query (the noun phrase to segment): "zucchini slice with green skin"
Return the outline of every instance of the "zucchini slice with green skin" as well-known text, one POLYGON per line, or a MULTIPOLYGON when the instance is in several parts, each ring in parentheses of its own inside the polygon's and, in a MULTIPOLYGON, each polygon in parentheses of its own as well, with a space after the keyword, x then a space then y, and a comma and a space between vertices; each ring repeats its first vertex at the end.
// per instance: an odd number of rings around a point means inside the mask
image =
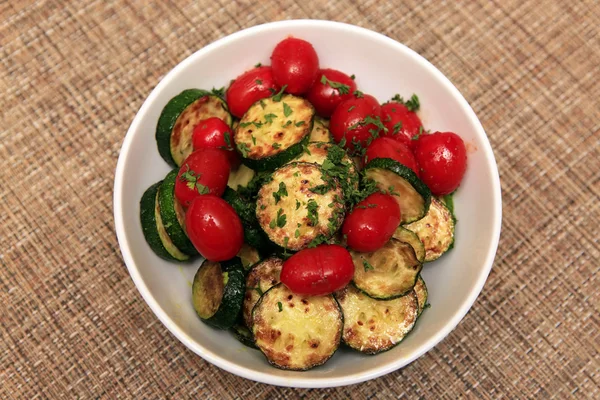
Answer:
POLYGON ((402 242, 410 244, 413 248, 419 262, 423 263, 425 259, 425 247, 423 243, 419 238, 416 233, 403 227, 398 227, 392 237, 402 242))
POLYGON ((195 275, 192 286, 192 299, 194 308, 197 314, 205 323, 219 329, 229 329, 235 324, 242 307, 245 289, 245 280, 243 268, 239 258, 235 257, 222 263, 205 260, 200 267, 195 275))
POLYGON ((219 117, 231 126, 232 122, 232 117, 224 100, 208 91, 197 89, 187 89, 171 99, 163 109, 157 123, 156 138, 158 149, 161 156, 170 166, 179 167, 192 151, 192 135, 194 126, 201 120, 213 117, 219 117))
POLYGON ((391 299, 403 296, 413 290, 423 265, 418 260, 411 245, 392 238, 381 248, 373 252, 368 253, 350 252, 354 262, 355 269, 353 280, 356 287, 375 299, 391 299))
POLYGON ((428 291, 427 287, 423 279, 420 274, 417 281, 415 285, 414 289, 413 289, 416 295, 418 303, 418 313, 417 317, 419 317, 427 305, 428 291))
POLYGON ((242 311, 243 320, 247 327, 252 328, 252 311, 262 294, 272 287, 280 282, 280 275, 283 264, 283 260, 275 257, 269 257, 253 267, 246 278, 246 285, 245 294, 242 311))
POLYGON ((185 210, 177 200, 174 193, 175 183, 178 171, 173 169, 165 178, 158 191, 158 199, 161 219, 165 229, 174 246, 180 250, 181 252, 190 256, 196 256, 199 254, 189 239, 185 230, 185 210))
POLYGON ((245 271, 249 271, 252 266, 260 261, 260 255, 258 251, 253 247, 244 242, 241 248, 237 255, 240 259, 243 267, 245 271))
POLYGON ((263 352, 269 363, 278 368, 290 370, 306 370, 323 364, 333 355, 340 345, 343 327, 343 315, 338 303, 332 295, 306 297, 295 294, 280 282, 263 294, 253 310, 253 324, 252 329, 257 347, 263 352))
POLYGON ((321 242, 330 238, 334 235, 341 225, 344 215, 343 191, 336 179, 329 180, 329 185, 324 179, 324 172, 318 165, 310 163, 291 163, 273 172, 271 181, 263 185, 258 194, 256 210, 256 216, 261 227, 272 242, 284 249, 296 251, 306 247, 315 241, 321 242), (319 187, 324 190, 315 191, 319 187))
POLYGON ((429 262, 435 260, 452 248, 454 241, 455 221, 451 213, 448 209, 441 201, 436 198, 432 198, 429 210, 425 217, 417 221, 406 226, 406 228, 414 232, 424 244, 425 250, 425 262, 429 262))
POLYGON ((369 297, 352 285, 347 286, 334 294, 343 311, 344 318, 343 341, 350 347, 364 353, 374 355, 388 350, 400 343, 413 328, 417 319, 418 307, 418 300, 413 290, 406 295, 392 300, 377 300, 369 297))
POLYGON ((246 346, 254 349, 258 349, 255 344, 253 336, 251 331, 242 323, 238 322, 232 326, 231 330, 238 341, 239 341, 246 346))
POLYGON ((290 161, 300 154, 303 148, 308 142, 313 123, 315 112, 313 107, 306 99, 290 95, 283 95, 260 100, 252 105, 244 115, 234 133, 234 141, 243 159, 243 163, 257 171, 272 171, 290 161))
POLYGON ((320 117, 316 116, 315 115, 313 127, 309 138, 309 142, 333 142, 331 134, 328 128, 328 121, 320 117))
POLYGON ((140 219, 144 236, 146 241, 154 253, 161 258, 170 261, 178 261, 166 249, 161 239, 157 225, 156 212, 158 190, 163 181, 161 181, 149 187, 144 193, 140 202, 140 219))
POLYGON ((386 158, 379 158, 371 160, 364 168, 365 177, 374 180, 377 184, 378 188, 393 195, 400 207, 401 213, 401 224, 407 224, 420 219, 424 217, 428 211, 431 199, 431 194, 430 190, 425 183, 423 183, 411 169, 394 160, 386 158))
POLYGON ((272 250, 274 246, 260 227, 256 215, 256 203, 252 201, 247 200, 236 191, 228 187, 227 187, 223 195, 223 199, 232 206, 240 218, 241 219, 244 231, 244 239, 247 244, 256 249, 261 253, 267 254, 272 250))

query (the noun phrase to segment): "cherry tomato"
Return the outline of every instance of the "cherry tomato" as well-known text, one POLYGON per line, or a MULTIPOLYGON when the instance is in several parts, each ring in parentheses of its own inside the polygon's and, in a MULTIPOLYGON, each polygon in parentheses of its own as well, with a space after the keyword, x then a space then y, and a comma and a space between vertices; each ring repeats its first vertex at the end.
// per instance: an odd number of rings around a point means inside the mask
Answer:
POLYGON ((373 193, 364 200, 358 203, 344 221, 342 228, 342 233, 347 237, 347 245, 354 250, 361 252, 371 252, 380 248, 388 242, 399 225, 401 218, 401 212, 397 202, 391 195, 379 193, 373 193))
POLYGON ((351 151, 356 150, 357 146, 353 143, 358 143, 360 147, 365 147, 368 141, 373 137, 373 132, 378 133, 381 129, 371 121, 378 121, 381 125, 381 107, 378 102, 373 96, 364 94, 360 97, 352 97, 340 103, 332 114, 329 127, 332 135, 338 144, 345 137, 345 142, 344 147, 351 151))
POLYGON ((301 39, 290 37, 279 42, 273 51, 271 57, 272 68, 275 81, 281 87, 287 85, 285 91, 291 94, 300 95, 306 93, 316 80, 319 68, 319 60, 316 52, 310 43, 301 39))
POLYGON ((356 88, 356 84, 353 79, 344 73, 333 69, 321 69, 317 75, 317 79, 307 94, 307 98, 315 108, 317 114, 325 118, 330 118, 336 108, 342 101, 351 97, 356 88))
POLYGON ((209 149, 196 150, 187 157, 180 168, 175 184, 175 195, 177 199, 184 207, 188 207, 195 198, 202 195, 209 194, 220 196, 224 193, 229 178, 230 166, 226 151, 218 149, 209 149))
POLYGON ((396 140, 410 146, 411 139, 417 135, 422 131, 422 122, 416 113, 408 110, 408 108, 403 104, 396 102, 390 102, 382 105, 382 121, 387 129, 386 136, 392 137, 396 140))
POLYGON ((322 295, 329 294, 346 286, 352 278, 354 274, 354 266, 352 258, 350 254, 344 247, 337 245, 329 245, 325 244, 312 248, 308 248, 300 251, 284 262, 280 276, 280 280, 294 293, 305 295, 322 295))
POLYGON ((273 69, 269 66, 262 66, 251 69, 245 72, 236 78, 230 85, 226 93, 226 97, 230 112, 236 117, 241 118, 253 103, 261 99, 269 97, 279 91, 280 87, 275 82, 273 76, 273 69))
POLYGON ((451 193, 459 186, 466 170, 467 158, 465 145, 462 139, 456 134, 452 132, 436 132, 432 134, 421 135, 416 142, 414 150, 414 154, 420 169, 420 176, 424 183, 428 185, 434 195, 443 195, 451 193))
POLYGON ((211 117, 201 121, 194 127, 192 139, 193 147, 194 150, 210 148, 222 149, 227 151, 227 155, 230 163, 231 168, 236 168, 241 162, 239 155, 235 150, 231 128, 221 119, 217 117, 211 117))
POLYGON ((203 257, 211 261, 224 261, 233 258, 239 251, 242 246, 244 237, 242 223, 234 209, 225 200, 213 195, 197 196, 192 202, 185 215, 186 231, 193 245, 203 257))
POLYGON ((418 168, 416 160, 409 147, 406 145, 389 137, 379 137, 372 142, 367 148, 364 159, 365 166, 370 160, 377 158, 389 158, 395 160, 411 169, 418 175, 418 168))

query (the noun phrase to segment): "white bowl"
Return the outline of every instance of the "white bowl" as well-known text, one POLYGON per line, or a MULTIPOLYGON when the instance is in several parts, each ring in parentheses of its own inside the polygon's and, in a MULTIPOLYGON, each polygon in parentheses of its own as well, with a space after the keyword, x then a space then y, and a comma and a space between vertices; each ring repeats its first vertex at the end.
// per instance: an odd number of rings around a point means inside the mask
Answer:
POLYGON ((299 20, 271 23, 247 29, 221 39, 201 49, 180 63, 160 81, 139 110, 126 135, 117 165, 114 189, 115 226, 122 254, 134 282, 144 299, 163 324, 185 345, 206 360, 230 372, 249 379, 276 385, 298 387, 330 387, 358 383, 392 372, 410 363, 432 348, 453 330, 471 307, 482 288, 493 264, 501 227, 501 198, 498 171, 488 139, 478 119, 464 98, 443 74, 422 57, 405 46, 383 35, 355 26, 325 21, 299 20), (321 66, 334 68, 355 75, 358 88, 383 102, 397 93, 407 97, 416 92, 421 100, 421 116, 426 129, 457 132, 465 141, 469 149, 467 171, 462 184, 454 198, 458 222, 455 248, 438 261, 425 265, 422 274, 429 288, 431 308, 426 310, 409 336, 392 350, 373 357, 342 348, 323 366, 305 372, 283 371, 270 366, 259 351, 246 348, 229 333, 210 328, 196 317, 191 302, 191 280, 201 261, 180 265, 167 262, 156 257, 145 242, 139 220, 139 201, 145 189, 165 176, 170 169, 158 154, 154 137, 156 123, 162 109, 169 99, 187 88, 210 88, 226 86, 234 78, 257 63, 269 64, 269 56, 275 45, 289 34, 313 43, 319 57, 321 66))

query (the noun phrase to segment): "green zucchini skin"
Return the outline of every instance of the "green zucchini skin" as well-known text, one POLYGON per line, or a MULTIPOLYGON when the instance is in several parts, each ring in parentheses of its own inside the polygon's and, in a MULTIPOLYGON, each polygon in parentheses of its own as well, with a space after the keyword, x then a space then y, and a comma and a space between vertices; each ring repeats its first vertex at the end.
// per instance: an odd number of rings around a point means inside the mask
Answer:
POLYGON ((386 184, 375 179, 373 177, 377 169, 390 171, 409 185, 412 189, 404 188, 405 193, 400 193, 400 196, 394 195, 401 209, 402 215, 401 225, 407 224, 422 218, 427 214, 431 201, 431 191, 424 182, 422 182, 412 170, 396 161, 388 158, 377 158, 368 162, 364 169, 366 177, 375 180, 381 190, 388 191, 386 184), (412 210, 414 204, 407 203, 412 200, 421 203, 418 210, 412 210), (415 200, 414 195, 422 197, 415 200))
MULTIPOLYGON (((172 242, 181 252, 191 256, 198 256, 198 252, 189 239, 181 224, 178 215, 176 200, 174 192, 176 178, 179 171, 175 169, 168 173, 158 191, 158 196, 161 218, 166 231, 172 242)), ((182 207, 180 212, 183 212, 182 207)))
POLYGON ((420 317, 425 308, 429 306, 427 302, 428 298, 428 290, 426 284, 421 275, 420 274, 416 282, 414 289, 413 289, 416 295, 418 304, 418 311, 417 318, 420 317))
POLYGON ((238 257, 220 263, 220 268, 223 274, 227 273, 227 281, 224 285, 222 297, 218 308, 214 314, 208 318, 199 312, 199 306, 203 300, 212 295, 208 290, 200 290, 202 284, 200 276, 201 269, 211 261, 205 260, 198 270, 194 279, 192 287, 193 303, 196 311, 198 315, 205 323, 218 329, 229 329, 237 322, 242 306, 245 290, 245 275, 241 261, 238 257))
POLYGON ((202 97, 211 93, 200 89, 187 89, 171 99, 163 109, 157 123, 156 134, 157 147, 160 155, 167 163, 173 167, 178 166, 173 158, 171 153, 170 142, 171 134, 176 121, 181 113, 192 103, 202 97))
POLYGON ((237 340, 244 345, 250 348, 255 349, 259 348, 256 346, 252 332, 241 322, 238 322, 232 326, 231 330, 237 340))
MULTIPOLYGON (((172 141, 172 135, 173 131, 176 127, 178 118, 185 112, 188 107, 198 100, 206 96, 220 105, 218 112, 210 113, 206 113, 202 116, 196 115, 197 118, 204 119, 213 116, 221 118, 231 127, 232 122, 232 118, 228 111, 227 106, 223 99, 205 90, 199 89, 187 89, 171 99, 163 109, 157 123, 156 133, 155 135, 158 149, 161 156, 168 164, 174 167, 180 166, 185 158, 186 154, 173 154, 172 141)), ((180 138, 180 141, 189 141, 190 138, 180 138)), ((190 148, 186 153, 192 152, 190 148)), ((183 131, 180 135, 183 136, 183 131)))
POLYGON ((155 210, 157 193, 163 181, 160 181, 148 188, 144 193, 140 201, 140 219, 144 236, 146 241, 154 253, 161 258, 170 261, 177 261, 167 250, 164 246, 158 232, 155 214, 155 210))
POLYGON ((227 186, 222 198, 233 207, 236 212, 241 219, 244 231, 244 239, 246 243, 258 250, 261 255, 265 255, 274 250, 274 245, 260 227, 256 215, 256 203, 252 201, 247 200, 236 191, 228 187, 227 186))

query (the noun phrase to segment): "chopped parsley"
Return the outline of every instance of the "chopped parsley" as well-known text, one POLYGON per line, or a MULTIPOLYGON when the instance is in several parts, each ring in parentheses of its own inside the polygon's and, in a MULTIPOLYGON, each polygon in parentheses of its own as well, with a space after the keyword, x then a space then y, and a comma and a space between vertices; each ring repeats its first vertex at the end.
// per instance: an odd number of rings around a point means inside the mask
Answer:
POLYGON ((353 95, 357 98, 363 98, 364 96, 363 92, 359 91, 360 90, 355 90, 353 93, 353 95))
POLYGON ((393 127, 393 135, 395 135, 399 133, 399 132, 402 128, 402 121, 398 121, 393 127))
POLYGON ((240 152, 244 158, 247 158, 248 154, 250 150, 247 144, 245 143, 239 142, 236 147, 240 152))
POLYGON ((309 199, 307 205, 307 216, 312 226, 316 226, 318 223, 318 210, 319 206, 317 202, 313 199, 309 199))
POLYGON ((404 104, 409 111, 414 112, 418 111, 420 108, 420 102, 418 96, 415 94, 412 95, 410 99, 405 101, 403 97, 398 94, 396 94, 391 100, 399 103, 404 104))
POLYGON ((264 100, 261 99, 259 102, 260 105, 262 109, 265 109, 266 105, 264 101, 264 100))
POLYGON ((284 115, 286 118, 290 116, 292 113, 292 109, 287 103, 283 102, 283 109, 284 115))
POLYGON ((262 66, 262 64, 263 63, 259 62, 253 67, 258 68, 262 66))
POLYGON ((274 102, 280 102, 284 94, 285 89, 287 88, 287 84, 281 87, 280 91, 272 96, 272 98, 274 102))
POLYGON ((256 144, 256 139, 254 135, 250 134, 251 138, 252 141, 255 146, 256 144))
POLYGON ((256 79, 255 82, 257 85, 262 85, 262 80, 258 79, 256 79))
POLYGON ((294 126, 295 125, 297 127, 299 127, 305 124, 305 121, 301 120, 302 121, 295 122, 294 126))
POLYGON ((347 112, 351 112, 352 110, 356 108, 356 107, 357 106, 353 105, 349 107, 347 111, 347 112))
POLYGON ((336 89, 339 93, 340 94, 348 94, 350 91, 350 86, 343 84, 339 82, 329 80, 325 75, 322 75, 320 81, 324 85, 328 84, 331 88, 336 89))
POLYGON ((227 150, 233 150, 233 148, 231 144, 231 137, 229 132, 225 132, 224 135, 224 139, 226 143, 227 146, 226 147, 227 150))
POLYGON ((217 96, 220 97, 224 97, 225 95, 225 87, 218 88, 218 89, 213 87, 211 91, 212 94, 217 96))
POLYGON ((353 74, 349 77, 353 80, 355 80, 356 77, 355 74, 353 74))
POLYGON ((297 229, 295 231, 295 238, 298 238, 300 235, 300 231, 301 230, 297 229))
POLYGON ((286 225, 287 219, 286 215, 284 213, 283 215, 283 210, 281 207, 278 211, 276 221, 276 226, 280 228, 282 228, 286 225))
POLYGON ((278 117, 276 116, 278 115, 271 113, 264 115, 265 121, 265 123, 272 124, 274 119, 278 117))
POLYGON ((279 188, 277 192, 273 192, 273 196, 275 200, 275 204, 276 204, 280 201, 282 197, 287 197, 288 195, 287 189, 285 184, 284 182, 280 182, 279 184, 279 188))
POLYGON ((370 270, 374 270, 374 268, 368 261, 363 258, 362 260, 364 269, 365 273, 366 272, 370 270))
POLYGON ((301 204, 299 200, 297 198, 296 201, 296 210, 298 210, 300 208, 301 204))
POLYGON ((189 165, 185 163, 186 170, 180 177, 181 182, 186 182, 187 187, 192 190, 197 190, 199 194, 203 195, 209 193, 208 187, 204 185, 199 182, 201 175, 200 173, 196 174, 193 170, 190 170, 189 165))
POLYGON ((285 128, 292 124, 292 121, 291 120, 287 120, 286 123, 281 127, 285 128))
POLYGON ((281 145, 280 143, 275 142, 272 144, 272 148, 274 149, 278 149, 282 146, 281 145))
POLYGON ((278 305, 279 312, 282 312, 283 309, 282 304, 281 302, 277 302, 277 307, 278 305))
POLYGON ((258 294, 260 296, 264 295, 263 294, 263 292, 259 286, 255 287, 248 287, 247 289, 251 290, 255 290, 258 294))

